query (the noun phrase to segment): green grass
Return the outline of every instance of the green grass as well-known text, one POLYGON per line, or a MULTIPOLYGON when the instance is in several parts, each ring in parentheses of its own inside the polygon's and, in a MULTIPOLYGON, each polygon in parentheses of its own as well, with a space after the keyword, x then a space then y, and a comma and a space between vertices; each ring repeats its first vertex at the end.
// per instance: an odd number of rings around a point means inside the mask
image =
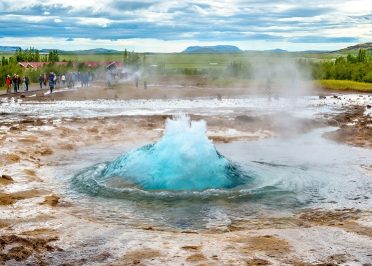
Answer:
POLYGON ((68 60, 75 61, 83 62, 90 61, 104 62, 117 61, 123 61, 123 54, 121 53, 119 54, 89 54, 85 55, 71 54, 63 54, 59 56, 61 61, 63 60, 70 61, 68 60))
POLYGON ((345 80, 319 80, 318 83, 322 88, 332 90, 348 90, 364 92, 372 92, 372 83, 368 83, 360 82, 345 80))

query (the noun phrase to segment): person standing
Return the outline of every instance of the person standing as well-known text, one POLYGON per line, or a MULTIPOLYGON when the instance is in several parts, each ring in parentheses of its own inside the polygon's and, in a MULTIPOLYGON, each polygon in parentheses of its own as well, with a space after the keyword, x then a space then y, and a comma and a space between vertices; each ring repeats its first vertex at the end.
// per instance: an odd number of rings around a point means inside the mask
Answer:
POLYGON ((43 74, 40 74, 39 79, 40 90, 41 88, 42 90, 43 85, 43 81, 44 79, 42 75, 43 74))
POLYGON ((28 91, 29 83, 29 77, 27 76, 24 77, 25 91, 28 91))
POLYGON ((18 79, 16 74, 14 74, 12 80, 13 85, 14 93, 17 93, 18 87, 18 79))
POLYGON ((6 81, 7 93, 11 93, 11 89, 12 81, 11 77, 8 75, 7 74, 6 81))
POLYGON ((138 88, 139 82, 139 78, 137 74, 135 76, 135 84, 136 88, 138 88))
POLYGON ((17 77, 17 86, 18 92, 20 90, 20 86, 22 82, 22 80, 20 76, 18 74, 17 77))
POLYGON ((55 76, 53 72, 50 72, 49 79, 50 94, 52 94, 54 88, 55 80, 55 76))
POLYGON ((21 78, 22 82, 22 87, 23 91, 27 91, 26 90, 25 78, 24 76, 22 80, 21 78))
POLYGON ((48 78, 46 73, 44 73, 43 79, 43 83, 45 87, 47 84, 48 78))
POLYGON ((66 81, 66 77, 63 73, 61 77, 62 86, 65 86, 66 81))

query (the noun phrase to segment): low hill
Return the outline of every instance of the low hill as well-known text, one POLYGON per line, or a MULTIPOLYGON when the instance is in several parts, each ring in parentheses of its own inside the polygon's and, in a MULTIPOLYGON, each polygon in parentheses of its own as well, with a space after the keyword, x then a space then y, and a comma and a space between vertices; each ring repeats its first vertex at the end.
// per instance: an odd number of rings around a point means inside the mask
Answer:
POLYGON ((79 50, 73 51, 64 51, 64 53, 68 53, 83 54, 111 54, 120 53, 120 51, 112 49, 98 48, 94 48, 96 49, 79 50))
POLYGON ((358 51, 360 49, 371 50, 372 52, 372 42, 368 42, 368 43, 359 44, 347 47, 339 50, 333 52, 336 52, 342 53, 349 52, 347 53, 358 51))
POLYGON ((190 46, 185 49, 182 53, 237 53, 242 52, 238 47, 230 45, 218 45, 214 46, 190 46))
POLYGON ((277 48, 277 49, 266 50, 266 52, 275 53, 286 53, 289 51, 281 49, 277 48))

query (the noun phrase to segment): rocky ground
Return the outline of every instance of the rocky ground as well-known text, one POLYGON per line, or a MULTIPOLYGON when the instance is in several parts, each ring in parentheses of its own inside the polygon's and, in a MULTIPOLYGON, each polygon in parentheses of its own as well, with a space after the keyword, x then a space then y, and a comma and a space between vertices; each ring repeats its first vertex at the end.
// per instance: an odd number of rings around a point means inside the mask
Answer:
MULTIPOLYGON (((234 222, 222 229, 176 231, 142 225, 134 229, 118 225, 111 225, 77 213, 73 202, 59 193, 50 180, 53 174, 51 170, 58 163, 63 163, 65 156, 98 143, 107 147, 117 144, 138 145, 155 141, 161 136, 166 116, 131 116, 63 119, 59 120, 24 117, 16 121, 6 119, 8 114, 1 114, 0 130, 0 264, 13 265, 218 265, 372 265, 372 212, 355 209, 324 210, 320 209, 310 209, 286 216, 268 219, 260 218, 234 222)), ((287 135, 281 116, 250 117, 246 114, 233 117, 215 116, 194 116, 207 120, 209 137, 216 142, 245 141, 287 135)), ((293 119, 298 126, 290 134, 305 132, 315 128, 332 125, 340 128, 324 136, 343 143, 368 148, 372 148, 371 117, 365 114, 366 106, 349 106, 341 113, 318 119, 293 119)), ((83 99, 87 93, 76 92, 77 97, 83 99)), ((372 164, 364 167, 372 175, 372 164)), ((53 97, 60 99, 66 97, 64 93, 53 97)), ((110 91, 110 97, 115 97, 115 93, 110 91)), ((47 96, 37 96, 43 100, 47 96)), ((67 92, 68 97, 76 98, 67 92)))

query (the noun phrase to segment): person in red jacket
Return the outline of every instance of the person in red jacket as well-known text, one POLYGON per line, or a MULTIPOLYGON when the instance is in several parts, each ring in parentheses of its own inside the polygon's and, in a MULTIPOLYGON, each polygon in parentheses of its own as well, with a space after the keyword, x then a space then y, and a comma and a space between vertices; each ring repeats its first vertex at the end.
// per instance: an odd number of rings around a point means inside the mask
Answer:
POLYGON ((11 91, 12 80, 10 76, 8 74, 6 78, 6 83, 7 93, 10 93, 11 91))

